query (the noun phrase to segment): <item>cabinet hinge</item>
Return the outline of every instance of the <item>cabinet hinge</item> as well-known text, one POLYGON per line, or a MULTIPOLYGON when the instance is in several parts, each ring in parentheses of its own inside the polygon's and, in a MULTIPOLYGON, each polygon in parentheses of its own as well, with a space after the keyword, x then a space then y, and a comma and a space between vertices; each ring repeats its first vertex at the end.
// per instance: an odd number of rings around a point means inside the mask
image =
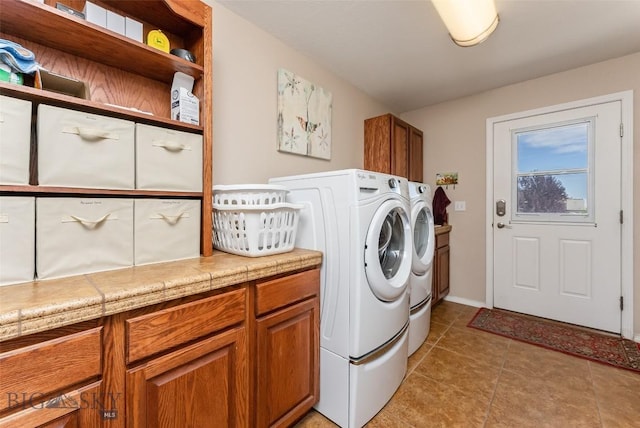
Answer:
POLYGON ((620 296, 620 310, 622 311, 624 308, 624 300, 623 296, 620 296))
POLYGON ((622 138, 624 134, 624 127, 622 122, 620 125, 620 137, 622 138))
POLYGON ((623 224, 623 219, 624 221, 623 214, 623 210, 620 210, 619 216, 619 220, 620 224, 623 224))

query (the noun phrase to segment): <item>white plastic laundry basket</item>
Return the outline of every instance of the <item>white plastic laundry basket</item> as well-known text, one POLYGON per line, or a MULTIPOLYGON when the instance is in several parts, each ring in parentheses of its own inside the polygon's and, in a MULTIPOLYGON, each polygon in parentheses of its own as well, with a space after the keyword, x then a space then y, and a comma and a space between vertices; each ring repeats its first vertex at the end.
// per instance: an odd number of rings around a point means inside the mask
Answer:
POLYGON ((247 185, 217 185, 213 186, 213 203, 220 205, 267 205, 285 202, 288 191, 283 185, 249 184, 247 185))
POLYGON ((213 235, 214 247, 225 252, 244 256, 255 257, 276 254, 291 251, 294 247, 299 217, 299 211, 304 205, 279 202, 280 203, 250 205, 234 204, 214 204, 213 235))

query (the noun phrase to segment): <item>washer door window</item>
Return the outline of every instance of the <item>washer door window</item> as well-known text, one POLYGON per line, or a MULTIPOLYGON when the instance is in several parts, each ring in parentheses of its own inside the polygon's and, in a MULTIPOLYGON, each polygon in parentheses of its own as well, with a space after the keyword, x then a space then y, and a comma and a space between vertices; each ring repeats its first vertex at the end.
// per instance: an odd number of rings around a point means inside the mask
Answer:
POLYGON ((422 275, 431 267, 433 260, 435 246, 434 223, 433 216, 430 208, 425 201, 420 201, 412 207, 413 241, 413 254, 412 269, 415 274, 422 275))
POLYGON ((394 301, 405 292, 411 268, 412 243, 409 219, 404 205, 399 200, 388 200, 382 204, 374 216, 368 230, 365 249, 365 272, 371 290, 378 299, 385 301, 394 301))

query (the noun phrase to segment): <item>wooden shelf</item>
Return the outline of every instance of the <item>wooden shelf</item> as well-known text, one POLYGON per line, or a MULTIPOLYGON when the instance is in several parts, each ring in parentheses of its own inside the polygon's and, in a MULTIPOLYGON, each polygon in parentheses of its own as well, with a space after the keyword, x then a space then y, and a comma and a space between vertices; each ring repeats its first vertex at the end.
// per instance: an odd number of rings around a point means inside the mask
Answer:
POLYGON ((0 195, 5 194, 10 194, 14 196, 17 194, 32 195, 44 195, 48 196, 53 195, 58 196, 71 195, 76 196, 80 195, 93 196, 100 196, 141 197, 151 197, 156 198, 160 197, 181 198, 202 198, 203 192, 197 192, 164 191, 132 189, 130 190, 106 189, 86 188, 77 188, 53 186, 21 185, 0 185, 0 195))
MULTIPOLYGON (((2 32, 11 34, 57 50, 63 45, 65 51, 73 55, 108 65, 155 80, 171 83, 175 72, 180 71, 198 80, 204 73, 204 67, 148 46, 43 4, 30 0, 2 0, 0 15, 0 27, 2 32)), ((151 12, 154 5, 143 1, 145 8, 151 12)), ((136 2, 122 2, 123 5, 136 2)), ((120 5, 119 1, 114 3, 120 5)))
POLYGON ((159 28, 171 29, 171 31, 181 34, 187 34, 192 30, 194 25, 202 28, 206 26, 205 18, 202 14, 202 9, 197 5, 198 1, 191 1, 199 7, 191 8, 189 3, 176 3, 171 0, 148 0, 144 1, 136 0, 102 0, 102 2, 130 15, 137 17, 145 17, 145 20, 159 28), (163 7, 156 7, 153 2, 163 7))
POLYGON ((190 132, 202 132, 204 127, 189 124, 162 117, 151 115, 136 111, 70 96, 26 86, 0 82, 0 95, 4 95, 27 100, 37 103, 43 103, 56 106, 98 114, 106 115, 132 121, 170 128, 190 132))

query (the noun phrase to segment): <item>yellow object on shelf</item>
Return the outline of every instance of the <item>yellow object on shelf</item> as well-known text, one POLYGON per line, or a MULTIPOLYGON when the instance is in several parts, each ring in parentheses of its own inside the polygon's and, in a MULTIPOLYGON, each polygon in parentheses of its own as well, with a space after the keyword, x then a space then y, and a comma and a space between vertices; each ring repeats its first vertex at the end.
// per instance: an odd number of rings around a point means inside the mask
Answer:
POLYGON ((148 33, 147 40, 147 44, 150 46, 168 53, 170 52, 170 44, 168 39, 166 35, 160 30, 153 30, 148 33))

